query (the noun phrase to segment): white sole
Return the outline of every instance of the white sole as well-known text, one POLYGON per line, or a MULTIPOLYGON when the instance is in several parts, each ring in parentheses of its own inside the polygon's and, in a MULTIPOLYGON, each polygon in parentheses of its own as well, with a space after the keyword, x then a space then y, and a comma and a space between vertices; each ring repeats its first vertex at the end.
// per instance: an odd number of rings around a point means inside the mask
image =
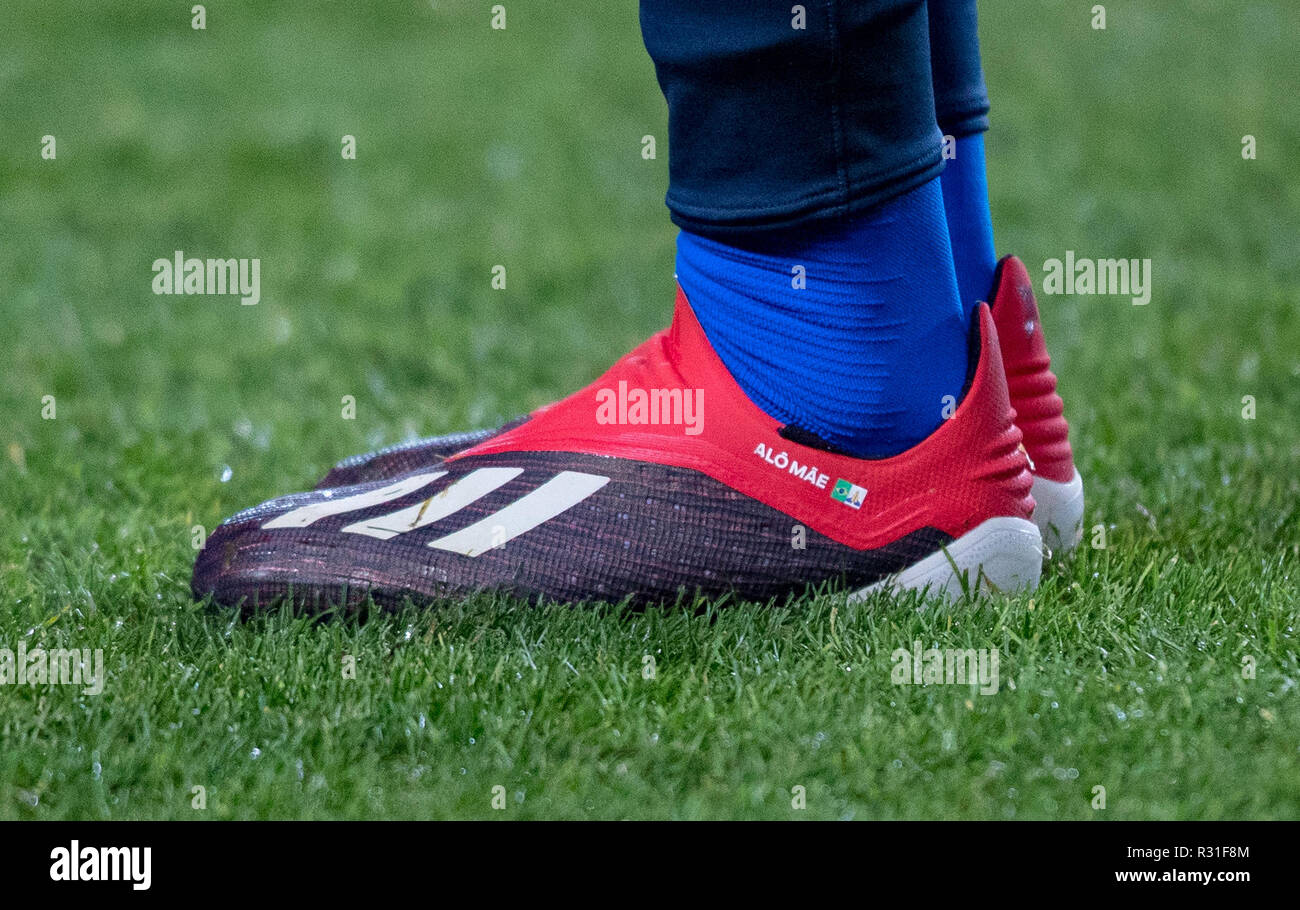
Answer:
POLYGON ((1036 588, 1040 578, 1043 554, 1041 535, 1034 522, 1014 517, 996 517, 987 520, 938 551, 922 559, 893 576, 851 593, 848 599, 850 603, 862 600, 875 592, 889 590, 922 590, 930 596, 946 600, 955 600, 965 595, 988 591, 1007 594, 1036 588))
POLYGON ((1039 529, 1045 546, 1053 553, 1064 554, 1074 549, 1080 541, 1083 533, 1084 499, 1083 481, 1076 468, 1073 479, 1065 484, 1037 476, 1033 478, 1032 495, 1036 504, 1032 519, 1039 529))

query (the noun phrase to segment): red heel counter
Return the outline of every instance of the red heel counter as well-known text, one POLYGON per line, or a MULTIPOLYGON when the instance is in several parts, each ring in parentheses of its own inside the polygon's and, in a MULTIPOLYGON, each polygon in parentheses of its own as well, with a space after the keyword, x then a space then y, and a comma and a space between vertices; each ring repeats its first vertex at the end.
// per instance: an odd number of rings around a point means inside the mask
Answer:
POLYGON ((998 334, 1011 404, 1016 414, 1016 422, 1023 435, 1023 443, 1036 475, 1058 482, 1070 482, 1075 471, 1063 401, 1057 392, 1057 378, 1053 372, 1030 277, 1024 263, 1009 255, 1001 263, 992 312, 998 334))

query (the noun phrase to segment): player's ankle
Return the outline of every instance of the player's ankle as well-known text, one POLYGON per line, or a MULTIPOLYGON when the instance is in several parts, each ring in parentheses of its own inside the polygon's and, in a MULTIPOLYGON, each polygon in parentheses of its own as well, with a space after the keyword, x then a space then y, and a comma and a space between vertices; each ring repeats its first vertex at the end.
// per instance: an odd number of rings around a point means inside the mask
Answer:
POLYGON ((919 442, 951 414, 966 379, 969 319, 959 298, 938 179, 869 211, 820 227, 730 244, 683 232, 678 241, 677 276, 715 350, 746 394, 770 416, 815 435, 835 448, 864 457, 891 456, 919 442))

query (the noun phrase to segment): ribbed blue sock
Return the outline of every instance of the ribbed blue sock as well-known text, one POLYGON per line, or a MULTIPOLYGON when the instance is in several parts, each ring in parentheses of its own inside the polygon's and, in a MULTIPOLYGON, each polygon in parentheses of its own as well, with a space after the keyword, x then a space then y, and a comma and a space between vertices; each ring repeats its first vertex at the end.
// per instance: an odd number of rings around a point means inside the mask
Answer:
POLYGON ((862 457, 885 457, 901 452, 927 437, 947 416, 962 390, 967 372, 968 321, 959 297, 938 178, 844 223, 769 237, 737 247, 682 231, 677 242, 677 276, 706 335, 733 377, 754 403, 775 419, 812 433, 837 448, 862 457))
POLYGON ((962 304, 968 314, 972 312, 977 302, 989 297, 997 260, 994 243, 987 183, 983 133, 976 133, 955 140, 955 157, 947 161, 940 178, 942 193, 953 257, 962 304))

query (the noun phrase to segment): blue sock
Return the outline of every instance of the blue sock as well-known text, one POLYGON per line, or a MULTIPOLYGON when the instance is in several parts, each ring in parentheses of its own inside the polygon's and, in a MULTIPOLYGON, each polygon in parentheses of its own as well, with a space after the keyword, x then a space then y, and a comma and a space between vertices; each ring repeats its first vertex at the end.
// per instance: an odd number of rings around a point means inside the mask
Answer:
POLYGON ((990 293, 997 260, 995 251, 987 184, 983 133, 976 133, 956 140, 954 158, 948 160, 940 178, 949 234, 962 304, 969 315, 978 301, 986 300, 990 293))
POLYGON ((862 457, 884 457, 899 453, 924 439, 942 422, 963 389, 967 368, 968 319, 961 306, 948 238, 939 178, 842 223, 802 230, 734 246, 682 231, 677 242, 677 276, 704 331, 726 367, 751 400, 773 418, 812 433, 834 447, 862 457))

